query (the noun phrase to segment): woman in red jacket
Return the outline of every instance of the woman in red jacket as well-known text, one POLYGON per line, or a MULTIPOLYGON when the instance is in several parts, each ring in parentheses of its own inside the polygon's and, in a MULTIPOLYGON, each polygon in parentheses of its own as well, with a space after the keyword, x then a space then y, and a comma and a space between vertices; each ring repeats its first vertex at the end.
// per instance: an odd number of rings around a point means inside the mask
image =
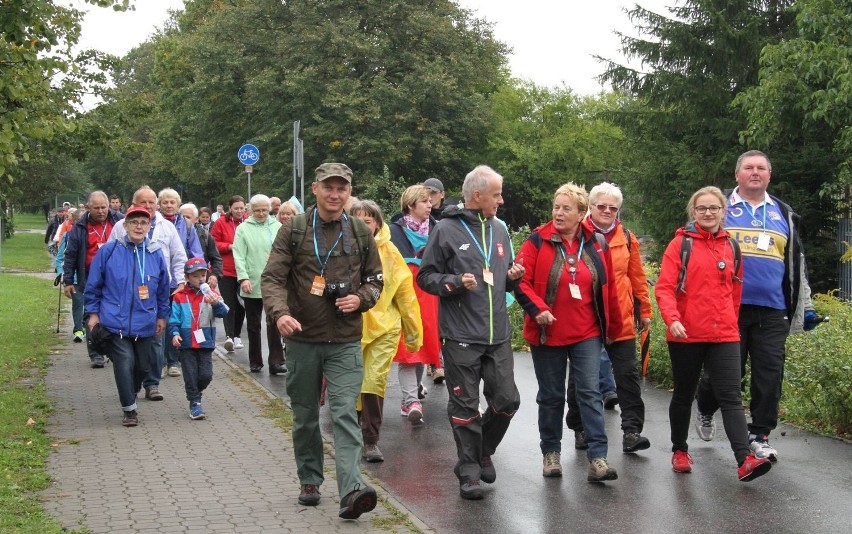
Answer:
POLYGON ((607 463, 608 446, 599 387, 600 355, 605 339, 611 339, 621 330, 618 300, 610 254, 604 239, 580 223, 588 208, 588 197, 584 188, 568 183, 558 188, 554 195, 551 221, 534 230, 519 252, 517 262, 524 266, 526 272, 516 290, 518 301, 524 310, 524 338, 529 343, 539 389, 537 394, 540 446, 543 456, 543 477, 561 477, 561 444, 566 393, 566 373, 569 360, 576 387, 576 398, 588 445, 587 456, 589 460, 588 481, 616 480, 618 472, 607 463))
POLYGON ((226 336, 224 347, 227 352, 233 352, 235 348, 240 350, 244 346, 240 339, 241 332, 246 312, 239 302, 239 286, 232 249, 237 226, 246 219, 246 204, 244 198, 238 195, 233 195, 229 201, 229 212, 218 218, 212 226, 210 233, 222 258, 224 276, 219 281, 219 290, 226 304, 229 308, 229 312, 224 321, 226 336))
POLYGON ((756 458, 749 450, 747 425, 742 404, 738 317, 742 288, 742 269, 728 234, 722 227, 726 203, 723 193, 717 187, 705 187, 693 194, 686 208, 691 222, 677 232, 665 251, 655 292, 661 315, 667 327, 667 338, 674 383, 674 390, 669 409, 674 472, 691 473, 693 460, 688 451, 687 438, 694 396, 703 366, 711 379, 715 396, 719 401, 726 433, 738 465, 738 479, 747 482, 766 473, 771 467, 770 460, 756 458), (683 252, 690 239, 692 244, 687 265, 683 270, 683 252))

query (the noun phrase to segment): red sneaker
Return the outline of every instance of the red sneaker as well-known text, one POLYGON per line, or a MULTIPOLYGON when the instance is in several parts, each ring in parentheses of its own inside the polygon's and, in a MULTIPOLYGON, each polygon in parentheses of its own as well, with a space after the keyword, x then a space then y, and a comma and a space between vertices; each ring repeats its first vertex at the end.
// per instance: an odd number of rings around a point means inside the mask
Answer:
POLYGON ((672 467, 675 472, 684 473, 690 473, 692 470, 693 458, 685 451, 678 450, 674 452, 672 459, 672 467))
POLYGON ((753 454, 748 454, 742 464, 738 468, 738 477, 740 481, 748 482, 768 472, 772 466, 771 461, 767 458, 758 458, 753 454))

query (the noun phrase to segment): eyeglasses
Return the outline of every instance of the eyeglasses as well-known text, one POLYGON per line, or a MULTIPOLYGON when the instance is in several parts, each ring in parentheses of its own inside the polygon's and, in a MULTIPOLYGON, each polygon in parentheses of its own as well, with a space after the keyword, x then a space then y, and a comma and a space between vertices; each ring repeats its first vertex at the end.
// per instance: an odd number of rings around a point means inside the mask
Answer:
POLYGON ((715 206, 697 206, 693 209, 698 213, 702 215, 709 211, 711 214, 715 214, 719 213, 723 206, 713 205, 715 206))
POLYGON ((150 221, 147 219, 136 219, 132 220, 125 220, 129 227, 130 226, 143 227, 150 224, 150 221))
POLYGON ((602 204, 596 204, 595 207, 599 212, 605 212, 609 211, 614 213, 618 211, 619 208, 617 206, 602 204))

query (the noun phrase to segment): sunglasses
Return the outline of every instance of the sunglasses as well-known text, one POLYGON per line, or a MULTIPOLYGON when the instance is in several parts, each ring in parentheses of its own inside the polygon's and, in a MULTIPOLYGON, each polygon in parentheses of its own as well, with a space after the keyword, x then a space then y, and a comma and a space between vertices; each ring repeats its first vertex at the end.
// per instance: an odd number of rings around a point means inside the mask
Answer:
POLYGON ((602 204, 596 204, 595 207, 599 212, 612 212, 614 213, 618 211, 618 207, 617 206, 602 204))

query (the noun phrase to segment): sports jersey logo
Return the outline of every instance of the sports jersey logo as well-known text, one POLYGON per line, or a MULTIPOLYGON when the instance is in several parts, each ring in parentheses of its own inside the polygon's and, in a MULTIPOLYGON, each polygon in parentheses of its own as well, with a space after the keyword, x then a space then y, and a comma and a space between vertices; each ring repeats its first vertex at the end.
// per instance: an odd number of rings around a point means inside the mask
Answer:
POLYGON ((462 244, 459 248, 459 250, 466 251, 469 249, 470 245, 469 243, 464 243, 466 244, 462 244))
POLYGON ((767 212, 767 215, 770 219, 774 221, 778 221, 782 220, 782 216, 781 215, 778 211, 774 210, 767 212))
POLYGON ((728 211, 731 217, 737 218, 743 215, 743 211, 741 207, 730 207, 728 211))
POLYGON ((502 243, 498 243, 497 248, 498 256, 500 257, 504 257, 504 249, 502 243))
POLYGON ((751 223, 752 226, 757 227, 762 227, 763 225, 762 221, 758 220, 752 220, 751 223))

